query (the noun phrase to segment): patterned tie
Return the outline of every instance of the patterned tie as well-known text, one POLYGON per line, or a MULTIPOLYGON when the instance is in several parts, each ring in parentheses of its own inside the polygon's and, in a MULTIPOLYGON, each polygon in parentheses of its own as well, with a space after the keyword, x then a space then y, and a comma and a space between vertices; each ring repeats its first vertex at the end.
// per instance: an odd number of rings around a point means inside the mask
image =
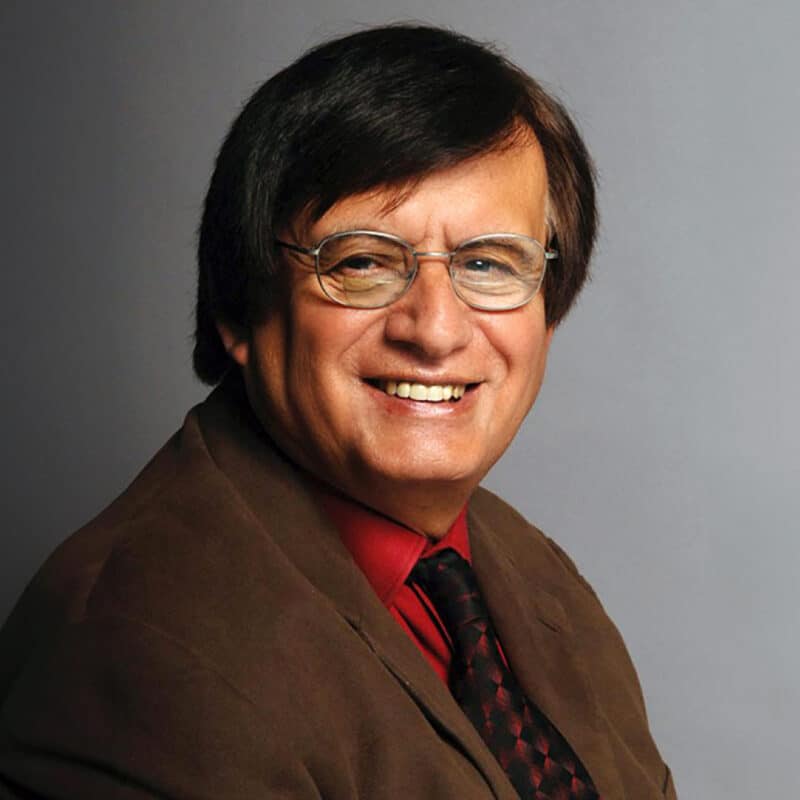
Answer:
POLYGON ((536 706, 528 700, 501 655, 497 636, 480 593, 471 565, 452 549, 445 549, 429 558, 418 561, 407 582, 418 585, 430 599, 451 637, 454 650, 449 682, 452 693, 505 771, 522 800, 600 800, 587 772, 565 739, 536 706))

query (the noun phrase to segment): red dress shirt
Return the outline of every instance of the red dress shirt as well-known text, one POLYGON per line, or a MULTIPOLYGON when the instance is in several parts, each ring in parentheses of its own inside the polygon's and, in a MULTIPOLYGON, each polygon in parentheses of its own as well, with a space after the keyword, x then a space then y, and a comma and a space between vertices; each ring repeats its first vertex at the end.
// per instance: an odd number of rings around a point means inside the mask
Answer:
POLYGON ((466 506, 441 540, 431 540, 355 502, 323 491, 319 497, 322 507, 336 526, 343 542, 383 603, 419 649, 446 685, 451 659, 450 639, 437 613, 425 594, 409 586, 405 582, 418 559, 427 557, 445 548, 451 548, 471 563, 471 557, 466 520, 466 506))

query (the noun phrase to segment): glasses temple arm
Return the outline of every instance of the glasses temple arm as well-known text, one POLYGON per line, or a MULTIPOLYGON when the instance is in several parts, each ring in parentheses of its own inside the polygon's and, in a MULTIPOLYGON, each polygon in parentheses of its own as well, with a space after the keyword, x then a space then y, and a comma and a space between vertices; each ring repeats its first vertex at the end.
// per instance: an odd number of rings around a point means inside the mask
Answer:
POLYGON ((317 252, 317 248, 307 248, 275 238, 274 243, 279 246, 302 254, 315 256, 317 252))

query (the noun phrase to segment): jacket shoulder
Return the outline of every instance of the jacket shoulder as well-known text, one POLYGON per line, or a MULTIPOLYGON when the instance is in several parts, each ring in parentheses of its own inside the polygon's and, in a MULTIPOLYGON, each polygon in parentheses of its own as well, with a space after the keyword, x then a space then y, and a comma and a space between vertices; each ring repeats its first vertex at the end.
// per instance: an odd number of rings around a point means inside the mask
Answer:
POLYGON ((569 581, 575 581, 597 601, 597 596, 593 588, 581 573, 573 560, 559 544, 535 525, 530 522, 511 505, 489 490, 480 486, 471 498, 470 510, 493 529, 502 532, 503 539, 508 542, 510 550, 517 553, 525 553, 526 558, 536 557, 541 563, 541 567, 554 576, 561 575, 569 581))
POLYGON ((608 735, 621 768, 632 773, 626 780, 636 781, 644 764, 665 797, 674 797, 667 768, 659 755, 650 733, 642 689, 632 660, 618 628, 608 615, 596 593, 580 572, 571 558, 555 541, 525 519, 518 511, 489 491, 480 488, 473 497, 469 508, 481 530, 481 538, 490 541, 490 547, 500 549, 513 566, 528 594, 523 603, 541 604, 542 593, 554 599, 563 616, 554 615, 552 605, 546 607, 552 618, 564 622, 569 629, 573 657, 583 662, 598 708, 608 727, 608 735))
POLYGON ((171 437, 122 493, 95 517, 60 543, 38 570, 20 597, 0 632, 0 702, 6 694, 11 683, 37 642, 53 639, 66 625, 81 619, 85 615, 88 602, 114 555, 145 531, 147 525, 140 524, 148 517, 158 517, 158 524, 149 527, 163 528, 171 514, 170 508, 185 502, 186 489, 192 486, 204 460, 198 456, 198 443, 191 411, 182 428, 171 437))

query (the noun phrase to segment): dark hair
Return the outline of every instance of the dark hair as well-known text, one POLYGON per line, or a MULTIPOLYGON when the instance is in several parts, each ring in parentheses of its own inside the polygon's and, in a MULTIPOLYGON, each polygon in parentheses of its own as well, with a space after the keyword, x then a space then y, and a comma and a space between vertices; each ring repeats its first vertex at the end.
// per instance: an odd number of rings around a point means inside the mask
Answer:
POLYGON ((279 263, 273 239, 302 212, 315 222, 339 199, 381 186, 404 188, 426 175, 509 144, 525 129, 532 130, 542 149, 548 173, 550 221, 560 258, 549 263, 544 288, 547 324, 555 325, 564 317, 585 280, 596 230, 593 167, 583 142, 563 107, 529 76, 487 45, 445 29, 403 24, 365 30, 318 46, 263 84, 246 104, 221 146, 205 202, 198 247, 199 270, 194 357, 195 372, 205 383, 216 384, 232 364, 215 329, 217 320, 246 329, 256 323, 268 307, 270 291, 279 263))

